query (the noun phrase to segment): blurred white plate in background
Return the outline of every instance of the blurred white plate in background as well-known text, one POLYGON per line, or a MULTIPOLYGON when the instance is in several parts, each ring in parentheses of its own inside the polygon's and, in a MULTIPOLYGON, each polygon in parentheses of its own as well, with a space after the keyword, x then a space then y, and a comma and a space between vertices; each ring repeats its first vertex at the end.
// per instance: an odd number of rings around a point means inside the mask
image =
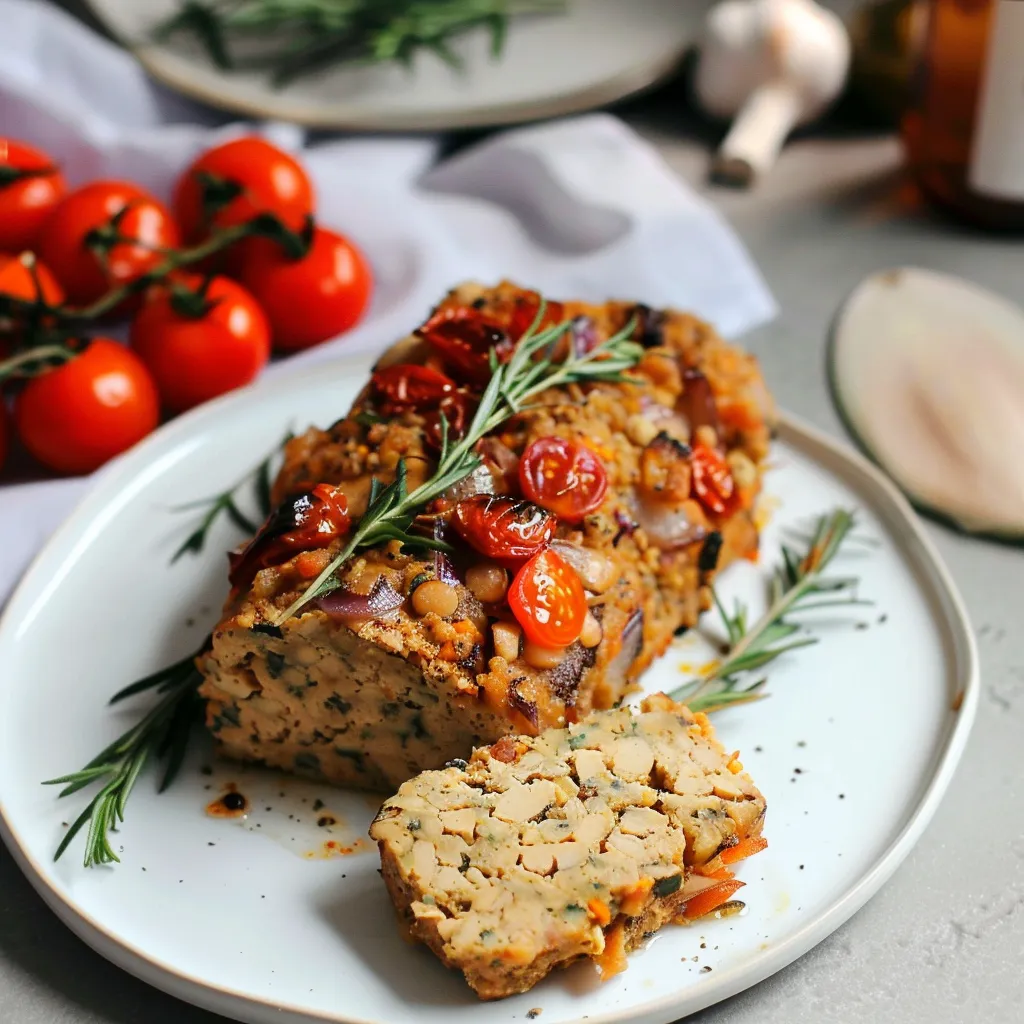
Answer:
POLYGON ((454 49, 466 58, 466 71, 456 72, 431 53, 419 54, 411 71, 396 65, 359 68, 342 65, 300 78, 283 89, 273 89, 264 73, 220 71, 197 44, 181 36, 164 45, 150 40, 153 26, 178 9, 179 0, 88 0, 89 5, 112 33, 132 49, 153 77, 197 100, 250 117, 286 120, 317 128, 392 131, 438 130, 508 123, 567 114, 601 106, 652 85, 675 69, 700 20, 706 0, 571 0, 566 14, 512 18, 502 58, 490 58, 488 33, 480 29, 455 42, 454 49))

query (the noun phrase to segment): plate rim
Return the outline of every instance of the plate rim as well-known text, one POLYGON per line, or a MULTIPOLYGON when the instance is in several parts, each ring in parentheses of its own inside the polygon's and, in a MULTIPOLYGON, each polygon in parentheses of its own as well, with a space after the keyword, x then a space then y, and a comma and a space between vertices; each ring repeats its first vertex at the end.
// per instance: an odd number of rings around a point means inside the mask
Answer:
MULTIPOLYGON (((980 690, 980 666, 976 639, 962 598, 952 576, 909 502, 882 472, 856 450, 785 411, 779 415, 778 435, 822 465, 839 464, 854 472, 859 489, 900 541, 920 583, 926 583, 936 616, 941 621, 955 657, 955 675, 963 696, 934 760, 931 774, 899 829, 875 863, 828 908, 764 954, 704 982, 700 1003, 684 1011, 688 1015, 754 986, 790 964, 845 923, 891 878, 928 826, 963 754, 977 710, 980 690)), ((126 942, 56 889, 41 863, 23 846, 7 814, 0 793, 0 837, 27 880, 59 919, 90 947, 128 973, 174 997, 228 1017, 256 1024, 326 1022, 330 1024, 374 1024, 362 1018, 308 1010, 198 979, 126 942)), ((163 426, 105 470, 32 561, 0 615, 0 637, 16 628, 14 616, 33 590, 42 562, 80 530, 79 521, 91 519, 150 462, 150 451, 175 442, 236 407, 258 403, 267 391, 287 391, 325 382, 325 369, 346 377, 367 370, 376 359, 372 355, 356 354, 316 366, 300 368, 219 398, 163 426)), ((593 1024, 608 1024, 628 1020, 648 1024, 664 1024, 679 1018, 681 1000, 677 993, 640 1004, 625 1017, 620 1010, 589 1016, 593 1024)))
POLYGON ((176 68, 176 56, 169 47, 132 41, 112 22, 103 5, 92 0, 85 0, 88 9, 118 43, 134 56, 154 79, 184 96, 217 109, 259 120, 287 120, 309 129, 364 131, 395 133, 442 131, 504 126, 577 114, 624 100, 652 89, 680 69, 693 40, 683 42, 659 60, 636 65, 593 85, 552 95, 542 100, 495 103, 480 107, 425 114, 402 108, 380 115, 339 114, 282 98, 279 103, 224 96, 190 79, 186 68, 176 68))

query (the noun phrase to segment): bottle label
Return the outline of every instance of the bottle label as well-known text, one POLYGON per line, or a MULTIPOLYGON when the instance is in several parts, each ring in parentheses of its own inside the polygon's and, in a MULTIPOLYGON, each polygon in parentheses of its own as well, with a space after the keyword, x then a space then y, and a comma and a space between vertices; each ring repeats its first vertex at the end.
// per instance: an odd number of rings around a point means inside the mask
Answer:
POLYGON ((986 59, 980 91, 968 177, 969 185, 978 192, 999 199, 1024 200, 1024 0, 995 0, 986 59))

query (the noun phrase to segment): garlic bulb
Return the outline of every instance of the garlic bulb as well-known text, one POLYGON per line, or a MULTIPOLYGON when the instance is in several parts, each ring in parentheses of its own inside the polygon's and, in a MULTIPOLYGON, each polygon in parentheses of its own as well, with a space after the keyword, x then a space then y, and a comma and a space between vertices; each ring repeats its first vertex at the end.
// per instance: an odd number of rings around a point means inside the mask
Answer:
POLYGON ((839 17, 811 0, 723 0, 709 11, 695 81, 697 99, 711 116, 735 120, 714 161, 712 177, 730 184, 747 185, 770 168, 792 129, 821 115, 840 93, 849 70, 851 49, 848 33, 839 17))

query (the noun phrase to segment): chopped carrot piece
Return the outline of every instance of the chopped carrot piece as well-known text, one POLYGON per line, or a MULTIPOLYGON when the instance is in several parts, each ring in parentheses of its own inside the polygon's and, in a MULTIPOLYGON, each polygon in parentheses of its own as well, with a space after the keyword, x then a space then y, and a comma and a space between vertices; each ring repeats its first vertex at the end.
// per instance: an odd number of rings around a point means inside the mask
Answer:
POLYGON ((620 909, 622 913, 629 917, 636 916, 644 907, 654 886, 654 878, 647 876, 627 888, 622 896, 620 909))
POLYGON ((625 931, 624 922, 621 918, 605 935, 605 947, 601 954, 595 958, 601 977, 601 981, 606 981, 627 968, 627 960, 625 954, 625 931))
POLYGON ((730 900, 734 893, 744 885, 742 881, 732 879, 723 881, 716 885, 704 890, 691 898, 682 908, 680 916, 687 921, 691 921, 709 914, 730 900))
POLYGON ((723 867, 718 869, 710 871, 705 868, 696 870, 701 876, 718 880, 727 880, 733 878, 735 874, 727 868, 723 867))
POLYGON ((611 915, 609 907, 604 901, 597 897, 593 897, 587 903, 588 916, 603 928, 609 924, 611 920, 611 915))
POLYGON ((741 841, 736 845, 723 851, 720 856, 723 864, 733 864, 743 860, 765 849, 768 845, 768 841, 762 836, 751 836, 741 841))
POLYGON ((311 551, 299 553, 295 560, 295 569, 303 579, 312 579, 319 575, 330 560, 330 554, 325 551, 311 551))

